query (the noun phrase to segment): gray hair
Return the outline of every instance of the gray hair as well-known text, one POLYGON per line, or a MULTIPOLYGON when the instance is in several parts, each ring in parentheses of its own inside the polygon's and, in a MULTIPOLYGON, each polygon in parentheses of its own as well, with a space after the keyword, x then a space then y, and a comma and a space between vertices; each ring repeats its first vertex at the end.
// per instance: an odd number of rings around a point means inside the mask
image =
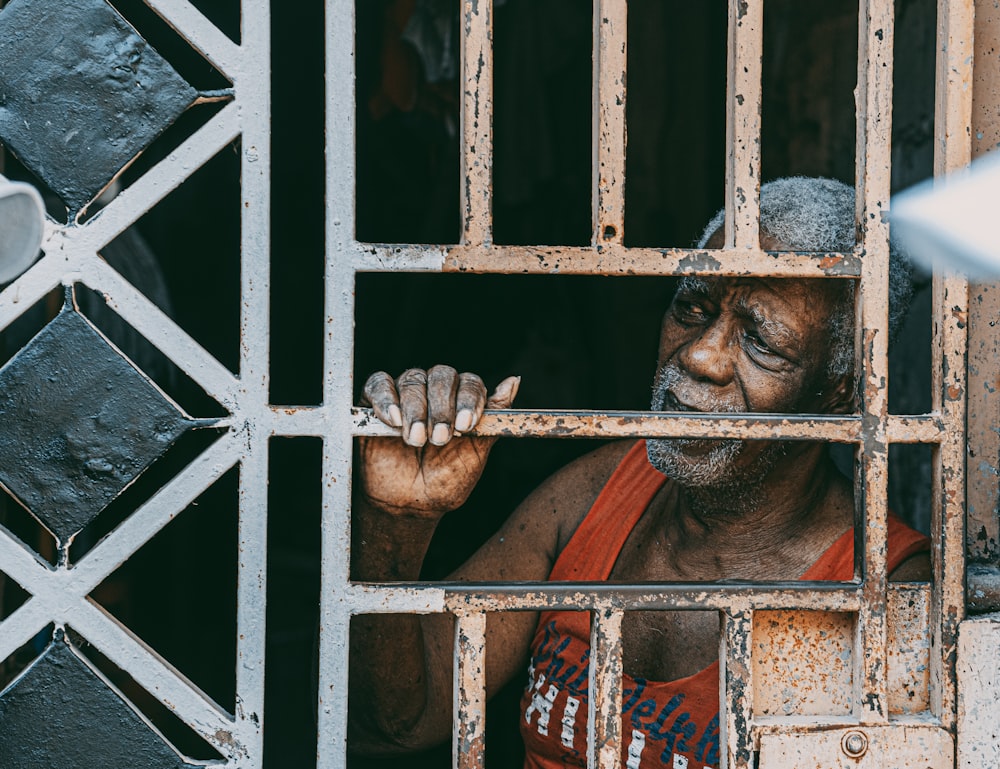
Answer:
MULTIPOLYGON (((853 187, 832 179, 795 176, 778 179, 760 186, 760 231, 799 251, 828 252, 849 252, 855 247, 855 191, 853 187)), ((847 375, 853 370, 854 310, 854 281, 847 280, 842 299, 830 319, 831 358, 826 368, 832 380, 847 375)), ((901 327, 913 293, 911 265, 896 241, 890 236, 889 277, 889 338, 893 340, 901 327)), ((724 224, 724 210, 720 210, 707 225, 696 247, 703 248, 711 236, 724 224)))

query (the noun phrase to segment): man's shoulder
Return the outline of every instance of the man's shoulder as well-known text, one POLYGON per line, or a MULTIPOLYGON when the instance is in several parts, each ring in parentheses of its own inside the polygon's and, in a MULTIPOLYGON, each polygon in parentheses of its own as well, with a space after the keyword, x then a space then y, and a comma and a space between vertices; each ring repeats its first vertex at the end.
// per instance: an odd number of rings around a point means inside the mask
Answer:
POLYGON ((635 444, 635 440, 621 440, 604 445, 582 456, 565 466, 550 477, 544 486, 547 495, 554 500, 558 500, 559 523, 558 552, 563 549, 591 508, 612 475, 635 444))

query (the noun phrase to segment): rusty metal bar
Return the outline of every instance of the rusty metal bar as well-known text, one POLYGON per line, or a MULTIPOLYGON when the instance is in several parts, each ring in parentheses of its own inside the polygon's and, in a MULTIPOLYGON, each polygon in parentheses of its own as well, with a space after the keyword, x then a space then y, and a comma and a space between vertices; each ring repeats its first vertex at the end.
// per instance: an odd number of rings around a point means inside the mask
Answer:
POLYGON ((722 612, 723 631, 720 637, 720 713, 725 713, 725 718, 720 720, 720 740, 724 748, 721 752, 723 759, 720 769, 754 769, 754 759, 751 730, 753 698, 753 682, 751 652, 753 612, 746 607, 722 612))
POLYGON ((888 300, 888 226, 882 214, 888 207, 890 188, 890 146, 892 93, 893 3, 889 0, 862 0, 859 9, 859 47, 857 105, 857 217, 865 251, 859 294, 858 352, 861 365, 863 439, 860 445, 862 472, 856 482, 861 486, 856 497, 863 504, 863 597, 856 626, 854 715, 863 723, 883 723, 887 720, 886 600, 887 578, 887 495, 888 447, 886 431, 887 404, 888 300))
POLYGON ((624 234, 626 133, 627 3, 616 0, 593 0, 593 107, 592 130, 593 160, 593 195, 592 210, 594 227, 592 242, 595 246, 612 243, 621 244, 624 234))
POLYGON ((728 38, 726 186, 725 201, 725 245, 740 251, 759 249, 760 134, 763 29, 763 0, 730 0, 729 5, 728 38))
POLYGON ((456 613, 455 640, 453 745, 453 769, 482 769, 485 764, 485 644, 486 612, 464 613, 456 613))
POLYGON ((753 246, 739 252, 673 248, 627 248, 619 244, 606 243, 598 246, 419 246, 403 244, 355 244, 354 267, 358 272, 402 272, 437 271, 485 274, 491 273, 585 275, 683 275, 694 274, 812 278, 855 278, 860 276, 861 257, 854 253, 769 252, 753 246))
POLYGON ((591 769, 618 769, 621 758, 621 717, 622 681, 621 629, 624 613, 620 607, 611 608, 610 604, 604 603, 591 613, 591 649, 588 694, 590 705, 588 712, 588 739, 587 766, 591 769))
MULTIPOLYGON (((934 453, 935 470, 932 494, 932 530, 937 534, 933 554, 933 579, 931 622, 933 635, 931 663, 931 708, 946 728, 954 728, 956 707, 955 670, 958 627, 965 614, 964 558, 965 554, 964 508, 965 480, 966 362, 968 314, 968 286, 964 277, 936 273, 932 283, 932 305, 935 309, 932 390, 933 405, 941 413, 947 428, 945 439, 934 453)), ((974 15, 974 0, 939 0, 936 73, 934 173, 938 178, 966 167, 971 158, 972 78, 974 15)))
POLYGON ((493 107, 493 0, 466 0, 463 5, 465 43, 462 47, 463 93, 461 117, 463 144, 463 157, 461 182, 462 198, 462 244, 490 246, 492 239, 492 170, 493 158, 492 135, 493 107))
POLYGON ((611 604, 624 611, 651 610, 727 610, 739 603, 758 609, 810 609, 841 612, 857 610, 860 604, 860 587, 857 583, 797 582, 764 583, 671 583, 630 585, 626 584, 525 582, 521 583, 353 583, 340 599, 352 613, 421 613, 506 610, 593 610, 611 604))
MULTIPOLYGON (((708 414, 613 411, 543 411, 493 410, 485 413, 473 434, 485 436, 584 438, 675 437, 805 440, 856 443, 863 439, 862 419, 856 416, 837 417, 825 415, 745 414, 708 414)), ((943 440, 943 428, 937 415, 887 417, 887 440, 902 443, 936 443, 943 440)), ((354 436, 389 436, 398 434, 398 429, 386 426, 374 417, 371 409, 356 407, 352 409, 354 436)), ((303 417, 303 429, 313 430, 302 434, 314 434, 317 429, 303 417)), ((284 408, 282 421, 294 421, 294 417, 284 408)))

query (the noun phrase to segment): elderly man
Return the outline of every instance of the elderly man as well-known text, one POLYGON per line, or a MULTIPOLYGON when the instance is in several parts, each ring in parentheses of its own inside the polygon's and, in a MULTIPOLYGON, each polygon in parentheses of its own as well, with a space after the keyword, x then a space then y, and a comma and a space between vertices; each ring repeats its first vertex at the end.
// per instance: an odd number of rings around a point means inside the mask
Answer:
MULTIPOLYGON (((683 439, 659 439, 608 444, 556 472, 520 504, 500 530, 452 576, 457 580, 607 580, 625 582, 814 579, 852 579, 854 490, 820 443, 683 439)), ((854 409, 852 282, 735 278, 685 278, 663 320, 652 402, 655 411, 848 413, 854 409)), ((507 378, 490 397, 478 377, 438 365, 428 371, 412 369, 394 379, 381 371, 368 379, 364 393, 381 420, 401 429, 402 439, 365 439, 361 446, 362 495, 355 510, 355 579, 376 581, 416 579, 429 541, 440 516, 462 504, 482 473, 491 441, 463 434, 475 427, 484 409, 510 407, 520 380, 507 378)), ((623 766, 717 766, 719 749, 718 616, 715 612, 632 612, 623 623, 623 766)), ((352 746, 362 750, 392 752, 432 744, 450 733, 453 633, 447 616, 358 617, 352 635, 352 746)), ((585 766, 589 632, 586 612, 507 612, 488 616, 485 684, 490 694, 528 666, 529 680, 520 706, 528 767, 585 766)), ((853 188, 825 179, 789 178, 761 188, 761 239, 768 250, 847 251, 855 244, 853 188)), ((891 517, 888 564, 895 580, 927 577, 926 539, 891 517)), ((894 322, 897 326, 910 290, 906 265, 894 254, 891 267, 894 322)), ((721 246, 721 213, 710 222, 699 246, 721 246)))

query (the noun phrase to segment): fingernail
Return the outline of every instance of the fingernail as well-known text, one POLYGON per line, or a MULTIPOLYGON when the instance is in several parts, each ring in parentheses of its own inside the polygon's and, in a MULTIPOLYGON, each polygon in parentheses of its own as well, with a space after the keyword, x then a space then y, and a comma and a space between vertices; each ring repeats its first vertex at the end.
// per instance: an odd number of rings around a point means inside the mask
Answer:
POLYGON ((434 426, 430 442, 434 445, 443 445, 452 437, 452 431, 448 425, 444 423, 439 423, 434 426))
POLYGON ((457 414, 455 422, 455 430, 460 433, 468 431, 472 427, 473 413, 470 409, 462 409, 457 414))
POLYGON ((402 427, 402 418, 400 409, 396 404, 389 405, 388 414, 391 426, 396 427, 402 427))
POLYGON ((408 444, 414 446, 422 446, 426 443, 427 439, 426 427, 423 422, 414 422, 411 426, 407 441, 408 444))

